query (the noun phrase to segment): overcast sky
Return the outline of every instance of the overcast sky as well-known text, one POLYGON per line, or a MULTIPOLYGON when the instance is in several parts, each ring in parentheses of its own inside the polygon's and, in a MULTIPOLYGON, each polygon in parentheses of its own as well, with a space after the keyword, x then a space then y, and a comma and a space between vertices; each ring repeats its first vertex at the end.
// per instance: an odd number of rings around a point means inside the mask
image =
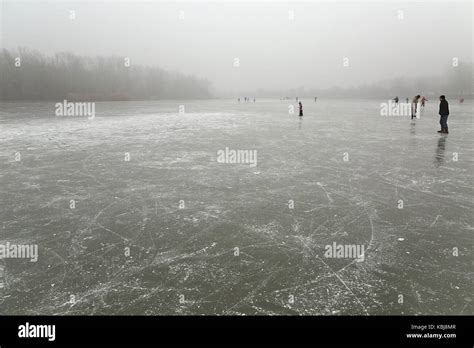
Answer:
POLYGON ((61 51, 69 51, 82 55, 119 55, 129 57, 133 63, 147 64, 208 78, 219 91, 267 89, 284 89, 303 86, 313 87, 348 86, 402 76, 432 75, 450 67, 453 57, 472 62, 473 38, 473 16, 472 1, 443 1, 433 2, 341 1, 279 2, 271 1, 237 2, 116 1, 84 2, 63 1, 55 2, 54 1, 21 2, 9 1, 1 3, 2 37, 1 46, 9 49, 24 46, 49 54, 61 51), (75 11, 75 20, 70 19, 70 9, 75 11), (234 59, 239 58, 240 67, 234 67, 234 59), (344 57, 348 58, 348 67, 343 67, 344 57))

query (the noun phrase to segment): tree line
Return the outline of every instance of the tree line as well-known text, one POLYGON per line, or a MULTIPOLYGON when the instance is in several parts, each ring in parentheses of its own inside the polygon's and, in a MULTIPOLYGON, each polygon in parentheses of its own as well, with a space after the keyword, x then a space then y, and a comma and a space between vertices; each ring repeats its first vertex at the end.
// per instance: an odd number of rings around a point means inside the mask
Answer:
POLYGON ((303 86, 286 90, 268 90, 260 89, 256 91, 244 93, 244 95, 252 95, 258 97, 281 96, 294 96, 310 98, 316 96, 336 98, 365 98, 390 99, 398 95, 401 100, 407 97, 411 100, 417 94, 425 95, 429 98, 436 98, 440 95, 445 95, 451 98, 463 98, 470 99, 474 98, 473 79, 473 63, 460 61, 456 66, 448 67, 442 71, 435 75, 420 75, 412 77, 404 77, 389 79, 368 84, 346 87, 339 86, 319 88, 306 88, 303 86))
POLYGON ((46 56, 37 51, 24 48, 19 48, 16 52, 5 49, 0 50, 0 100, 8 101, 17 100, 61 100, 65 99, 75 101, 139 100, 174 99, 193 99, 208 98, 212 96, 211 85, 208 80, 185 75, 179 73, 166 71, 158 67, 131 64, 126 57, 111 56, 105 57, 85 57, 66 52, 62 53, 57 53, 52 56, 46 56))

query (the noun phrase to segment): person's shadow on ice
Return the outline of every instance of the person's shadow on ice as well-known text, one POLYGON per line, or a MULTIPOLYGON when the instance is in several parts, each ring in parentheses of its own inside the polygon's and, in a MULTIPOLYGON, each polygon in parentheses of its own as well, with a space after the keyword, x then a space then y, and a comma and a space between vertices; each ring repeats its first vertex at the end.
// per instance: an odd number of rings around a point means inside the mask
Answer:
POLYGON ((438 167, 444 163, 445 150, 446 146, 446 138, 445 136, 441 136, 438 141, 436 150, 435 159, 434 163, 436 167, 438 167))

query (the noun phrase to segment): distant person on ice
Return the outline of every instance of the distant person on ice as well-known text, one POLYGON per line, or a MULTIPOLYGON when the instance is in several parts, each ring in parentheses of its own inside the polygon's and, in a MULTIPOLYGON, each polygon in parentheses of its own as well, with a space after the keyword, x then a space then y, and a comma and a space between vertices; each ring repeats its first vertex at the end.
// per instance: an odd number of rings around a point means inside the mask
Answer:
POLYGON ((424 108, 426 100, 427 101, 428 101, 425 97, 424 95, 421 99, 421 107, 424 108))
POLYGON ((395 104, 398 104, 399 103, 399 99, 397 95, 393 100, 394 100, 395 104))
POLYGON ((314 101, 317 102, 317 97, 314 97, 314 101))
POLYGON ((444 95, 439 96, 440 101, 439 110, 440 120, 441 130, 437 132, 440 133, 448 134, 448 126, 447 121, 449 114, 449 105, 444 95))
POLYGON ((299 102, 299 116, 303 116, 303 107, 301 102, 299 102))
POLYGON ((418 102, 420 98, 420 95, 416 95, 412 101, 412 108, 411 119, 415 118, 417 114, 418 108, 418 102))

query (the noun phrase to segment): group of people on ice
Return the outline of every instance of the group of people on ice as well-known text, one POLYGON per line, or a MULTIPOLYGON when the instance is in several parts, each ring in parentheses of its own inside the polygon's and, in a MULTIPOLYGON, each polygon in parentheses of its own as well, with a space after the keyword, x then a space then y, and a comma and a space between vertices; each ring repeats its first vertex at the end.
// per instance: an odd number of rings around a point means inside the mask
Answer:
MULTIPOLYGON (((447 121, 449 114, 449 105, 444 94, 439 97, 440 102, 439 107, 440 122, 441 128, 438 132, 439 133, 449 134, 447 121)), ((422 109, 424 108, 425 104, 428 100, 425 96, 416 95, 413 99, 411 105, 411 119, 413 120, 422 109)), ((393 100, 397 105, 399 101, 398 95, 393 100)), ((460 103, 464 103, 464 98, 460 98, 460 103)), ((407 104, 410 98, 406 98, 407 104)))
MULTIPOLYGON (((438 133, 448 134, 448 126, 447 122, 449 114, 449 105, 444 94, 439 97, 440 102, 439 106, 440 124, 441 128, 438 133)), ((412 120, 417 117, 418 113, 425 107, 425 103, 429 100, 424 96, 416 95, 413 99, 411 105, 411 118, 412 120)), ((302 117, 303 115, 303 106, 301 102, 296 96, 296 102, 298 102, 299 112, 299 116, 302 117)), ((399 98, 397 95, 394 99, 395 104, 399 104, 399 98)), ((250 97, 245 97, 244 99, 245 103, 250 101, 250 97)), ((460 98, 460 103, 464 103, 464 98, 460 98)), ((409 98, 406 98, 406 102, 409 103, 409 98)), ((314 99, 315 103, 317 100, 317 96, 314 99)), ((238 102, 240 103, 240 98, 238 98, 238 102)), ((255 98, 253 98, 253 102, 255 102, 255 98)))
MULTIPOLYGON (((244 102, 248 103, 249 101, 250 103, 250 98, 248 97, 244 97, 244 102)), ((241 99, 239 98, 241 97, 237 98, 238 102, 239 103, 240 103, 241 99)), ((255 98, 254 98, 253 99, 254 104, 256 100, 255 98)))

